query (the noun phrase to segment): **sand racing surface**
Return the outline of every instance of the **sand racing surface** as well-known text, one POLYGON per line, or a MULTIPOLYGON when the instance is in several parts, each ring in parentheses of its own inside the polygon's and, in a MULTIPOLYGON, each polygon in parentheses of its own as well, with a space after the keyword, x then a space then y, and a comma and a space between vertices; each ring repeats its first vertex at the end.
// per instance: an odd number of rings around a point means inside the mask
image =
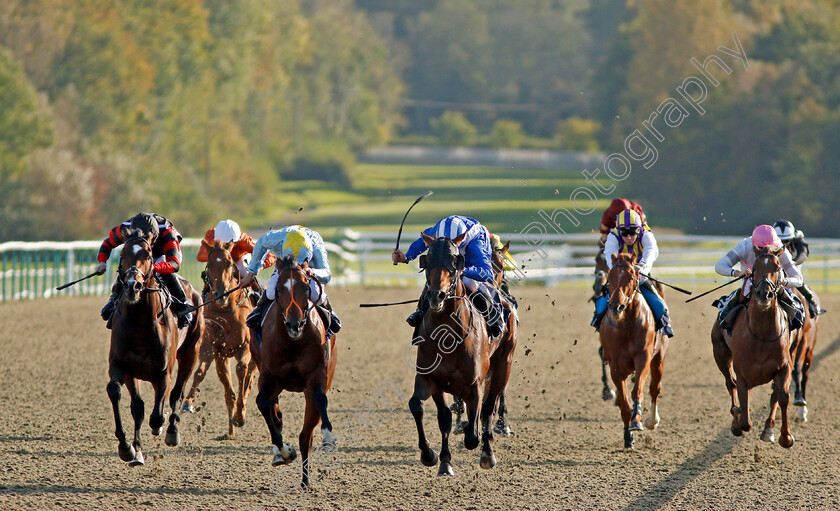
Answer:
MULTIPOLYGON (((131 468, 118 458, 112 411, 106 392, 109 334, 98 314, 104 298, 68 298, 3 303, 0 313, 0 509, 300 509, 601 509, 605 510, 656 509, 840 509, 840 348, 840 296, 821 296, 825 307, 808 388, 809 422, 791 424, 796 443, 790 450, 758 440, 769 405, 769 384, 752 391, 753 430, 737 439, 730 432, 729 399, 712 355, 709 332, 715 311, 704 298, 686 305, 674 291, 668 295, 676 335, 667 356, 660 407, 662 422, 656 430, 636 433, 636 450, 625 451, 618 407, 602 400, 597 336, 588 324, 593 310, 586 289, 519 288, 521 318, 520 337, 507 394, 513 436, 494 440, 498 465, 490 471, 479 468, 479 451, 464 450, 462 436, 452 437, 454 478, 441 477, 420 463, 416 429, 407 405, 413 386, 413 371, 404 360, 412 330, 403 322, 412 305, 362 309, 357 304, 415 298, 419 289, 332 289, 330 297, 345 326, 338 338, 338 366, 328 405, 340 451, 313 462, 313 485, 307 494, 289 490, 300 480, 300 464, 272 468, 268 430, 254 403, 255 392, 249 397, 246 423, 233 440, 225 439, 227 414, 216 370, 210 370, 197 400, 198 412, 181 416, 181 445, 172 449, 150 433, 151 385, 141 384, 147 413, 142 431, 146 466, 131 468)), ((280 398, 286 441, 296 446, 303 415, 303 395, 283 393, 280 398)), ((432 446, 439 451, 440 439, 433 402, 426 402, 425 428, 432 446)), ((125 426, 132 429, 125 389, 121 404, 125 426)))

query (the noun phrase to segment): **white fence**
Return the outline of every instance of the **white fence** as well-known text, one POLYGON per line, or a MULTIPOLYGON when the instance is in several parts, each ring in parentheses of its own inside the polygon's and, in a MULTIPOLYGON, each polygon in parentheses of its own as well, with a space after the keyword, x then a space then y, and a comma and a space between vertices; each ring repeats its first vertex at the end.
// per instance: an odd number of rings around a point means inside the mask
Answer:
MULTIPOLYGON (((55 292, 55 287, 92 273, 97 264, 98 241, 77 242, 11 242, 0 244, 0 300, 23 299, 61 295, 107 295, 113 280, 118 251, 113 252, 107 275, 94 277, 60 292, 55 292)), ((597 234, 546 235, 537 240, 522 235, 501 233, 501 239, 511 242, 511 251, 520 269, 510 276, 515 284, 559 285, 589 282, 593 273, 597 234)), ((421 286, 425 277, 417 271, 416 264, 394 266, 390 261, 396 235, 390 232, 359 232, 344 230, 336 240, 327 243, 333 272, 332 286, 421 286)), ((661 251, 653 272, 670 283, 704 290, 722 279, 713 270, 715 262, 742 238, 734 237, 671 235, 660 234, 656 237, 661 251)), ((809 239, 811 256, 804 266, 806 281, 818 290, 826 291, 840 288, 840 239, 809 239)), ((180 274, 195 284, 199 283, 204 264, 196 261, 195 256, 200 245, 200 239, 186 239, 182 241, 183 263, 180 274)), ((405 251, 414 238, 409 236, 401 241, 401 249, 405 251)))

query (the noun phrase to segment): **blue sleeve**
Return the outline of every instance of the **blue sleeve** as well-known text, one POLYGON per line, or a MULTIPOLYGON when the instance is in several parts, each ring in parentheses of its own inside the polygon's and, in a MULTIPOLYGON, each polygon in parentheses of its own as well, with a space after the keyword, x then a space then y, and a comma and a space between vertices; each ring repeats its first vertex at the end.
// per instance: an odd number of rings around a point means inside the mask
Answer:
MULTIPOLYGON (((421 236, 411 244, 405 255, 409 262, 413 260, 426 251, 428 248, 425 243, 425 242, 421 236)), ((435 226, 423 230, 423 233, 432 236, 435 230, 435 226)))
POLYGON ((493 274, 490 256, 490 248, 485 235, 475 239, 467 245, 465 252, 465 259, 470 266, 466 267, 464 271, 464 276, 479 281, 489 282, 493 280, 493 274))
POLYGON ((331 271, 327 252, 322 238, 318 235, 313 237, 313 254, 309 266, 316 278, 323 284, 327 284, 331 279, 331 271))
POLYGON ((248 273, 257 274, 262 269, 265 259, 269 252, 267 245, 267 238, 268 234, 265 234, 258 239, 254 246, 252 254, 252 259, 247 269, 248 273))

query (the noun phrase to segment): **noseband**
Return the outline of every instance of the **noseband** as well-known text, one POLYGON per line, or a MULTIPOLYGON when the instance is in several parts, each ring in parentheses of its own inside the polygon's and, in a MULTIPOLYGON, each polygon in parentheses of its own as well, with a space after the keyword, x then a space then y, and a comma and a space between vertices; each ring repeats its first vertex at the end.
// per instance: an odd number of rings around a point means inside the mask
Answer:
MULTIPOLYGON (((619 303, 619 305, 624 305, 625 307, 631 303, 632 303, 635 297, 639 290, 639 279, 638 275, 634 275, 633 281, 635 285, 632 293, 630 294, 626 304, 619 303)), ((627 268, 635 270, 633 266, 628 264, 620 264, 618 265, 614 265, 613 268, 627 268)), ((611 292, 610 299, 612 299, 612 296, 619 291, 618 286, 615 286, 618 288, 611 292)))
MULTIPOLYGON (((280 311, 284 324, 287 323, 287 315, 293 305, 297 307, 301 312, 303 318, 301 328, 305 325, 308 320, 309 314, 315 306, 316 301, 311 298, 311 288, 309 284, 309 279, 313 280, 318 284, 319 292, 318 299, 323 293, 323 286, 315 276, 309 277, 304 270, 298 267, 291 268, 285 268, 278 273, 278 284, 282 275, 286 272, 298 272, 304 276, 302 280, 307 286, 306 292, 307 296, 307 301, 311 303, 311 306, 307 305, 303 307, 295 301, 294 293, 291 290, 291 285, 289 294, 291 300, 286 309, 280 311)), ((276 286, 275 293, 276 295, 276 286)))
POLYGON ((765 276, 760 281, 756 282, 754 273, 750 278, 754 292, 757 293, 759 288, 765 284, 769 287, 770 294, 775 295, 780 291, 783 286, 781 284, 781 280, 774 281, 770 280, 770 276, 782 272, 781 264, 777 256, 770 254, 762 254, 757 258, 767 257, 771 258, 778 265, 779 269, 765 276))
MULTIPOLYGON (((121 284, 125 285, 128 279, 136 275, 142 276, 144 281, 144 291, 157 291, 157 289, 148 288, 148 285, 150 278, 154 273, 154 266, 152 265, 147 273, 145 273, 136 266, 132 266, 119 274, 119 279, 121 284)), ((152 259, 152 246, 146 239, 138 237, 128 239, 126 241, 126 245, 130 242, 139 241, 146 245, 148 254, 152 259)), ((120 267, 122 263, 122 257, 121 255, 120 267)))

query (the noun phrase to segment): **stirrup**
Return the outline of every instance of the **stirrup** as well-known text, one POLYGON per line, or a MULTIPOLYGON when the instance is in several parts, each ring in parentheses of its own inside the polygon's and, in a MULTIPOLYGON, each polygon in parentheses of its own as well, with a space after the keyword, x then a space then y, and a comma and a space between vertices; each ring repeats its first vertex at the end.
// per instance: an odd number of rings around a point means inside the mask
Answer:
POLYGON ((406 321, 410 326, 415 327, 419 326, 422 321, 423 316, 423 312, 418 309, 406 318, 406 321))

